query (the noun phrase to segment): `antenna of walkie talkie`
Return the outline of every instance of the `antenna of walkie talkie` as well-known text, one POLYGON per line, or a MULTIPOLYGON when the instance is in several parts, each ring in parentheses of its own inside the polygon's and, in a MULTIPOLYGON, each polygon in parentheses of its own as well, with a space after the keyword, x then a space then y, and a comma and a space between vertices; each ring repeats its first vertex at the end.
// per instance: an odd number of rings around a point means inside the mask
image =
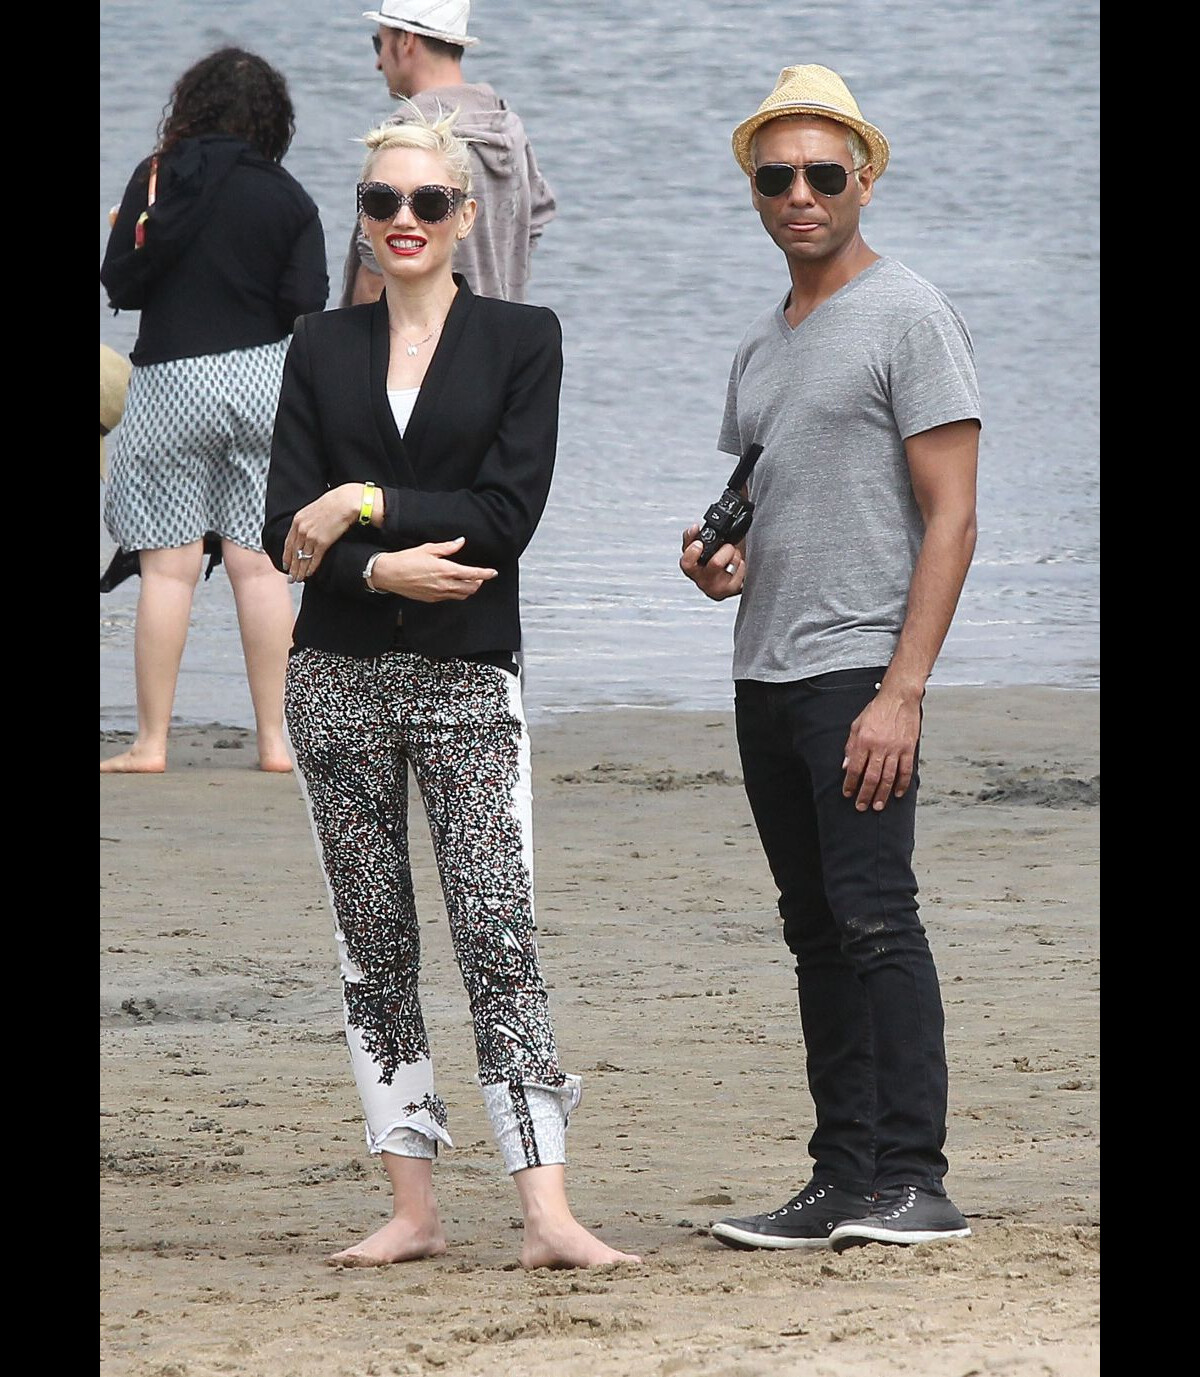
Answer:
POLYGON ((752 443, 741 458, 727 484, 727 488, 735 492, 739 493, 746 483, 762 451, 762 446, 756 443, 752 443))
POLYGON ((744 536, 752 521, 754 504, 742 497, 741 491, 762 451, 762 446, 756 443, 750 445, 739 461, 722 496, 707 511, 698 537, 703 547, 697 562, 701 565, 706 565, 714 553, 725 544, 737 544, 744 536))

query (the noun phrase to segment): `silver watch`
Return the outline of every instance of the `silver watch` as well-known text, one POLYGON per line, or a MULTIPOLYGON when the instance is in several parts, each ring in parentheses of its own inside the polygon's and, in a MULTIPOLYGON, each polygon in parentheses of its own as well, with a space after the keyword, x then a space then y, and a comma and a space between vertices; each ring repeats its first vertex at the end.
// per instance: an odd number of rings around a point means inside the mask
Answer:
POLYGON ((372 586, 371 582, 374 566, 384 551, 378 551, 370 555, 363 570, 363 579, 368 591, 372 593, 383 594, 384 590, 377 589, 372 586))

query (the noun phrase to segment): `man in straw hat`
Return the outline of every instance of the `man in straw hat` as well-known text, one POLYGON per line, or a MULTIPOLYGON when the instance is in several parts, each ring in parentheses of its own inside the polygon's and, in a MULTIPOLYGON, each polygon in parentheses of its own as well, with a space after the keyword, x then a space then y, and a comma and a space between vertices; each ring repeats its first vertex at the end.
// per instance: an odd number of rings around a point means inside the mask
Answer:
MULTIPOLYGON (((390 119, 400 124, 416 113, 435 120, 439 111, 459 110, 454 132, 469 143, 472 155, 472 196, 478 204, 473 231, 455 246, 454 268, 465 276, 475 294, 524 301, 533 249, 557 209, 553 193, 542 176, 522 122, 488 83, 465 83, 461 65, 465 49, 480 41, 468 33, 469 0, 382 0, 378 7, 362 14, 378 27, 372 36, 377 67, 383 74, 390 94, 402 103, 390 119)), ((340 306, 378 299, 384 283, 366 234, 356 220, 346 260, 340 306)))
POLYGON ((937 288, 865 244, 859 220, 889 162, 889 145, 834 71, 811 64, 786 68, 756 113, 737 126, 731 142, 763 227, 784 255, 790 278, 788 293, 750 326, 735 354, 718 448, 737 456, 761 445, 745 495, 754 504, 752 525, 740 545, 726 544, 702 564, 698 525, 685 530, 681 569, 713 600, 740 595, 733 652, 738 743, 748 799, 778 892, 784 939, 795 958, 802 1032, 816 1124, 809 1142, 812 1178, 790 1201, 766 1214, 719 1220, 711 1233, 732 1248, 838 1249, 871 1242, 910 1244, 965 1237, 971 1230, 944 1191, 947 1075, 939 980, 918 911, 912 862, 922 701, 973 555, 980 409, 971 339, 956 309, 937 288))

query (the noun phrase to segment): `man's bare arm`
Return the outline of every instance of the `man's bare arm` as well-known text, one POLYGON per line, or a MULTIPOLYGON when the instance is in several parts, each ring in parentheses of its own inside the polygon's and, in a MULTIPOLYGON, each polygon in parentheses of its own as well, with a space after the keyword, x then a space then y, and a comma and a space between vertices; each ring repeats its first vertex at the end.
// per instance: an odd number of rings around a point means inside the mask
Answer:
POLYGON ((952 621, 975 548, 976 536, 976 488, 979 424, 965 419, 910 436, 905 445, 914 494, 924 520, 924 537, 910 584, 906 614, 895 651, 876 697, 852 724, 846 750, 844 795, 855 796, 857 810, 882 809, 891 796, 902 797, 911 784, 921 720, 920 708, 927 682, 952 621))

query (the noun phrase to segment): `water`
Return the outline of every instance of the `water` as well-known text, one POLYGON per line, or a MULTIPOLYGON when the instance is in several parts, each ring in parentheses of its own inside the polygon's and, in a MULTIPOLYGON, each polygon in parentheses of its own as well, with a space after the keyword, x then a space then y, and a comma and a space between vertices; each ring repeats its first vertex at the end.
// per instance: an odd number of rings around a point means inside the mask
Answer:
MULTIPOLYGON (((715 447, 731 356, 747 323, 787 289, 781 256, 762 231, 729 148, 731 128, 755 109, 785 65, 816 61, 842 72, 868 118, 890 137, 893 160, 863 218, 866 241, 944 288, 972 327, 984 399, 977 554, 933 681, 938 684, 1099 686, 1099 12, 1095 0, 840 0, 792 6, 705 0, 646 9, 625 0, 596 5, 477 0, 470 29, 483 40, 463 65, 467 80, 488 80, 521 113, 560 208, 537 250, 530 299, 551 306, 563 321, 566 359, 558 465, 549 507, 523 564, 529 715, 626 704, 667 708, 728 708, 733 604, 708 603, 677 570, 679 532, 718 494, 732 464, 715 447)), ((334 6, 329 0, 102 0, 100 11, 100 246, 131 169, 148 152, 172 82, 194 59, 227 42, 257 50, 287 75, 297 109, 297 135, 286 164, 320 205, 336 298, 360 151, 353 141, 390 108, 358 0, 334 6)), ((175 712, 182 722, 252 723, 228 581, 221 571, 199 589, 175 712)), ((132 633, 137 580, 101 598, 101 728, 133 725, 132 633)), ((100 339, 127 352, 136 336, 137 315, 111 315, 100 292, 100 339)), ((101 523, 101 568, 113 549, 101 523)))

